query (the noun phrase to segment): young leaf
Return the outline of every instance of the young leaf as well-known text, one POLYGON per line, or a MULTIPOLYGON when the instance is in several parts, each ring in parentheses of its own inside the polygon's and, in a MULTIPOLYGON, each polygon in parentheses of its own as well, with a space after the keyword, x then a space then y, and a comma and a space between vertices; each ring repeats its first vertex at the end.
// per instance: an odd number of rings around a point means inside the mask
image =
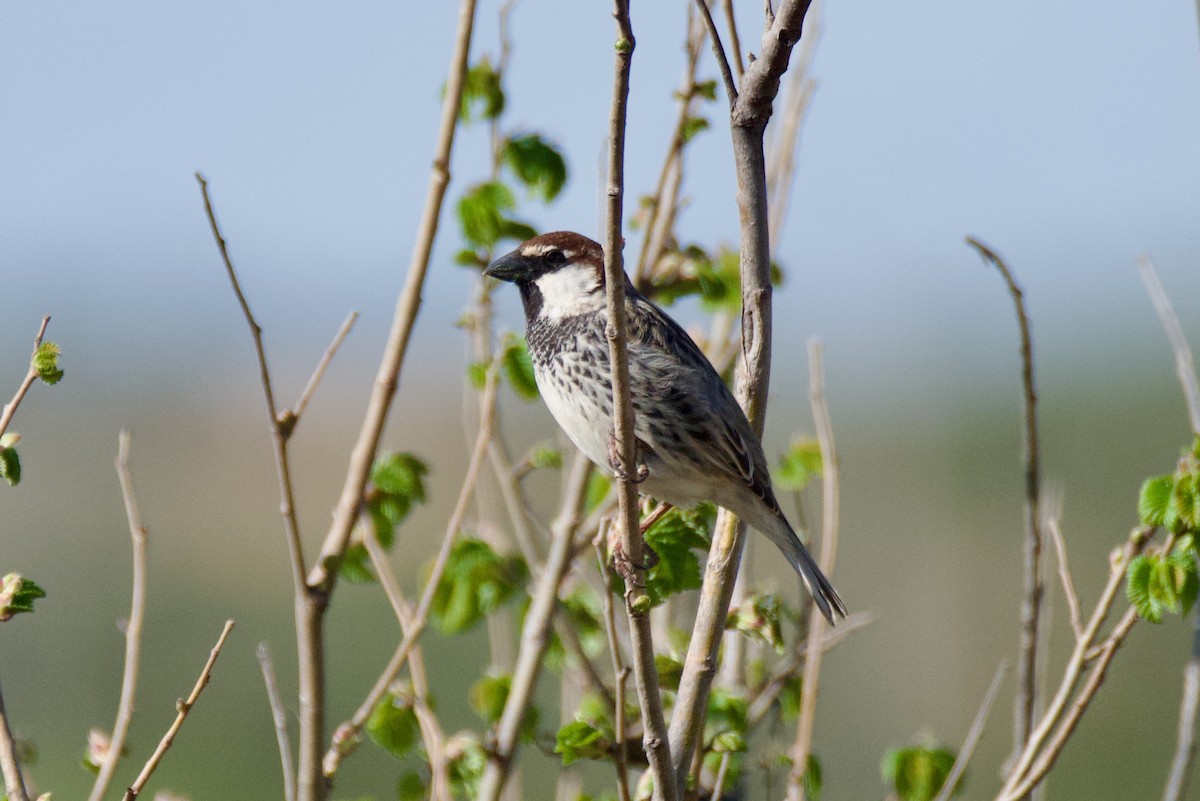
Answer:
MULTIPOLYGON (((955 761, 954 753, 944 748, 926 747, 912 747, 903 749, 893 749, 886 754, 881 766, 883 777, 900 801, 932 801, 941 789, 955 761)), ((951 791, 951 795, 956 795, 962 787, 957 786, 951 791)))
POLYGON ((487 543, 476 539, 464 539, 454 543, 444 574, 435 591, 431 612, 444 634, 455 634, 467 630, 479 622, 489 613, 514 596, 528 578, 528 568, 520 556, 502 556, 495 553, 487 543))
POLYGON ((425 502, 426 496, 424 478, 428 471, 426 464, 413 454, 404 452, 392 452, 378 458, 372 468, 366 506, 378 539, 385 548, 390 548, 394 539, 394 531, 406 518, 414 505, 425 502))
POLYGON ((0 450, 0 477, 12 486, 19 484, 21 477, 21 466, 18 454, 14 447, 2 447, 0 450))
POLYGON ((711 505, 703 504, 693 510, 670 509, 646 534, 646 544, 658 555, 658 562, 646 572, 647 596, 655 607, 672 595, 701 586, 702 580, 697 550, 707 550, 711 536, 712 525, 715 520, 715 509, 711 505))
POLYGON ((339 566, 339 576, 351 583, 359 584, 372 583, 378 580, 372 568, 369 554, 362 542, 358 541, 349 545, 339 566))
POLYGON ((562 762, 564 766, 581 759, 603 760, 614 745, 598 730, 583 721, 574 721, 563 726, 557 731, 554 752, 562 755, 562 762))
POLYGON ((472 708, 481 719, 490 724, 497 722, 501 716, 511 688, 511 674, 490 674, 482 677, 469 690, 468 699, 472 708))
POLYGON ((499 241, 504 234, 504 220, 503 213, 515 208, 515 201, 511 192, 503 183, 493 181, 477 184, 471 187, 458 203, 458 214, 464 238, 474 247, 481 248, 491 247, 499 241))
POLYGON ((478 785, 488 762, 488 755, 483 745, 474 733, 468 731, 455 734, 446 740, 445 755, 449 768, 454 798, 475 798, 478 794, 478 785))
POLYGON ((563 465, 563 455, 561 450, 556 448, 545 446, 535 446, 531 451, 529 457, 529 464, 536 469, 561 469, 563 465))
POLYGON ((408 693, 403 692, 399 694, 388 693, 376 706, 368 719, 365 729, 371 739, 398 758, 404 757, 414 746, 418 740, 419 732, 416 716, 408 693))
POLYGON ((788 451, 781 456, 778 469, 773 474, 775 486, 781 490, 797 492, 801 490, 815 477, 821 475, 822 463, 819 442, 814 438, 798 438, 793 441, 788 451))
POLYGON ((803 781, 807 798, 813 801, 820 801, 820 797, 823 784, 822 770, 821 763, 815 755, 810 753, 808 757, 807 769, 803 775, 803 781))
POLYGON ((480 119, 494 119, 503 112, 505 105, 505 95, 502 88, 499 73, 494 70, 488 59, 484 58, 479 62, 469 67, 465 76, 459 117, 464 122, 471 122, 477 113, 480 119))
POLYGON ((513 335, 509 335, 506 339, 501 359, 501 365, 506 376, 517 395, 527 400, 533 400, 539 398, 539 393, 530 356, 524 338, 513 335))
POLYGON ((409 771, 402 774, 397 782, 396 793, 398 801, 420 801, 427 797, 427 784, 423 776, 415 771, 409 771))
POLYGON ((1138 508, 1139 515, 1144 525, 1159 526, 1164 524, 1171 498, 1174 484, 1173 476, 1165 475, 1148 479, 1143 483, 1139 493, 1138 508))
POLYGON ((43 342, 36 349, 31 360, 31 367, 41 380, 48 385, 57 384, 65 375, 58 365, 58 358, 61 354, 61 348, 54 342, 43 342))
POLYGON ((681 129, 681 138, 683 143, 686 144, 698 134, 706 130, 710 127, 709 121, 705 118, 700 116, 686 118, 681 129))
POLYGON ((607 497, 611 488, 611 479, 599 471, 593 470, 589 478, 584 505, 585 512, 589 514, 597 508, 607 497))
POLYGON ((521 182, 532 192, 538 195, 546 202, 552 201, 560 192, 566 182, 567 174, 565 160, 558 150, 535 133, 509 137, 503 144, 501 157, 521 182))
POLYGON ((33 612, 33 604, 35 600, 45 597, 46 593, 32 580, 15 573, 9 573, 0 580, 0 622, 6 622, 16 614, 26 612, 33 612))
POLYGON ((655 653, 655 664, 659 677, 659 682, 662 689, 677 693, 683 670, 683 663, 677 656, 665 654, 655 653))
POLYGON ((757 639, 771 646, 781 656, 785 650, 782 629, 781 605, 777 596, 769 593, 757 593, 745 599, 737 608, 729 611, 726 627, 740 631, 753 639, 757 639))

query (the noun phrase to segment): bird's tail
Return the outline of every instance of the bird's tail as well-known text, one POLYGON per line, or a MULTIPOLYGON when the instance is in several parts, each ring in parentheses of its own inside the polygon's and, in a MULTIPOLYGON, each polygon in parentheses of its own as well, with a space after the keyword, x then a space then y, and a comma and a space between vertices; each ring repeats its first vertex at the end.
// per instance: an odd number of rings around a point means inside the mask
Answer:
POLYGON ((780 516, 775 519, 778 525, 767 525, 761 529, 779 548, 800 577, 821 613, 831 625, 835 623, 835 616, 845 618, 848 614, 846 606, 828 579, 823 573, 785 519, 780 516))

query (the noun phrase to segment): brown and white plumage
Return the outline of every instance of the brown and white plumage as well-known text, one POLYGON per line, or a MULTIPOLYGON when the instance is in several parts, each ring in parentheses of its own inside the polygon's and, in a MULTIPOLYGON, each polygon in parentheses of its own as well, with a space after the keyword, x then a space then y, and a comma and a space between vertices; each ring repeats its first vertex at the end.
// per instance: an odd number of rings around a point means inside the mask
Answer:
MULTIPOLYGON (((706 500, 728 508, 775 543, 801 577, 823 615, 832 622, 835 615, 846 616, 844 604, 787 522, 774 496, 764 453, 739 404, 701 351, 682 328, 625 280, 630 380, 639 462, 649 470, 640 492, 684 508, 706 500)), ((525 308, 527 341, 539 389, 552 414, 574 444, 597 465, 611 473, 609 457, 613 425, 602 246, 573 232, 554 232, 535 237, 490 265, 485 274, 517 284, 525 308)))

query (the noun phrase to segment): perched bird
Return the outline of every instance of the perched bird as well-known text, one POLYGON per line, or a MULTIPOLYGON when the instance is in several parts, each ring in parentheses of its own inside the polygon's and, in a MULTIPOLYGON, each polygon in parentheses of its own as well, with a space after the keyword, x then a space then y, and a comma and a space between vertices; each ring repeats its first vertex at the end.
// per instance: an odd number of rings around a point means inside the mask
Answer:
MULTIPOLYGON (((736 399, 689 335, 659 308, 639 293, 626 278, 628 357, 638 463, 647 469, 638 490, 658 500, 686 508, 707 500, 729 509, 772 540, 799 574, 823 615, 832 623, 835 615, 846 616, 846 607, 786 520, 774 495, 767 464, 760 444, 736 399)), ((547 407, 573 443, 598 466, 614 473, 613 419, 603 251, 599 243, 574 232, 553 232, 534 237, 487 267, 485 275, 514 283, 520 291, 526 319, 526 337, 538 387, 547 407)))

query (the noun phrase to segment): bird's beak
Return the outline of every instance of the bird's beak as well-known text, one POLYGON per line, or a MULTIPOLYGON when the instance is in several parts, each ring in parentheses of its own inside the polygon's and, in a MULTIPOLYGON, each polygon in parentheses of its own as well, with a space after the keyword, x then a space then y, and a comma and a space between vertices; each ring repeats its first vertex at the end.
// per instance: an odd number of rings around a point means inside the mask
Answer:
POLYGON ((531 271, 529 262, 519 251, 514 250, 491 263, 484 271, 484 275, 506 281, 517 281, 528 277, 531 271))

